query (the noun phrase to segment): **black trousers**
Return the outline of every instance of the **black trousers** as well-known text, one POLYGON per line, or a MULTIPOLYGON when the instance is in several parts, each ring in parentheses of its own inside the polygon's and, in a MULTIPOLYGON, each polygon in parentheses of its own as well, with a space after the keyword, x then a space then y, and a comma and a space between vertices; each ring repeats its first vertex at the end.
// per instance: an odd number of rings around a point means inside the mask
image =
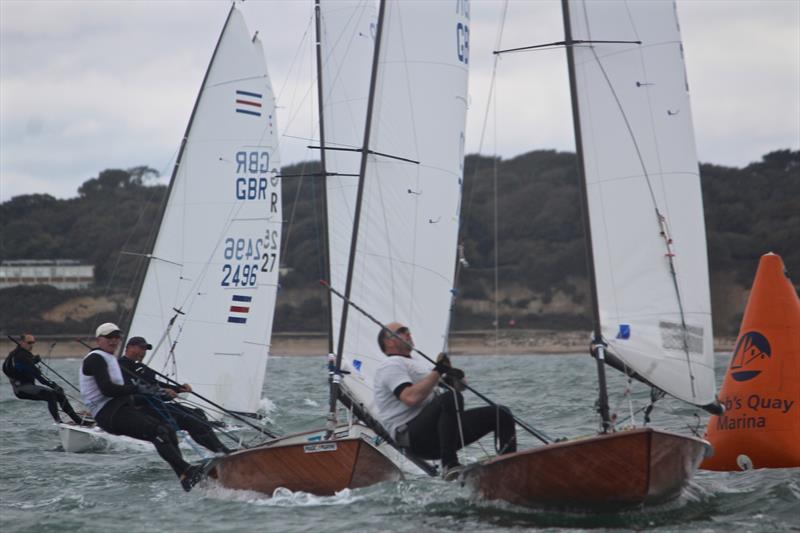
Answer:
POLYGON ((450 390, 437 396, 412 420, 407 425, 412 453, 426 459, 440 459, 444 468, 458 463, 457 450, 480 439, 491 431, 495 431, 495 440, 499 441, 498 452, 503 453, 516 452, 516 441, 514 420, 509 408, 502 406, 488 406, 463 410, 463 396, 459 392, 450 390), (460 414, 463 443, 459 431, 458 413, 460 414))
POLYGON ((228 453, 230 450, 221 443, 208 422, 200 418, 199 414, 193 409, 171 402, 163 403, 166 414, 171 417, 179 428, 188 432, 192 439, 199 444, 214 452, 223 452, 228 453))
POLYGON ((188 469, 189 465, 183 458, 178 446, 178 440, 175 431, 154 412, 146 406, 134 406, 130 397, 118 397, 108 403, 99 411, 95 417, 96 422, 101 428, 109 433, 128 436, 153 443, 158 453, 172 468, 179 477, 188 469))
POLYGON ((44 401, 48 402, 48 409, 51 415, 56 422, 61 422, 58 410, 59 404, 62 409, 76 424, 80 424, 82 420, 69 403, 64 393, 52 389, 48 387, 40 386, 30 383, 25 383, 15 387, 12 382, 12 387, 16 396, 21 399, 44 401))

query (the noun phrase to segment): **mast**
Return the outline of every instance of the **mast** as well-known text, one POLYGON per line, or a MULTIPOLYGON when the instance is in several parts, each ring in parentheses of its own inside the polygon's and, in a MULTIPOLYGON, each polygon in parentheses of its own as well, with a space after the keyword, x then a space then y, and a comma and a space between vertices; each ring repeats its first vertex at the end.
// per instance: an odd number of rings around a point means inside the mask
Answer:
MULTIPOLYGON (((152 254, 155 250, 157 239, 166 211, 168 203, 176 178, 198 108, 207 80, 221 43, 235 8, 235 3, 232 2, 228 14, 206 70, 185 131, 183 135, 166 194, 161 204, 156 230, 150 243, 144 267, 144 272, 137 284, 136 297, 130 317, 123 326, 124 337, 121 345, 124 347, 138 306, 141 292, 145 282, 150 261, 153 259, 152 254)), ((175 314, 182 314, 178 309, 175 314)))
MULTIPOLYGON (((348 300, 351 294, 353 273, 360 222, 361 208, 367 163, 369 152, 369 144, 371 132, 372 118, 377 81, 377 75, 385 11, 386 0, 381 0, 379 10, 368 98, 364 136, 355 209, 346 283, 345 290, 345 295, 348 300)), ((336 416, 336 404, 339 393, 341 377, 341 365, 349 307, 346 303, 342 309, 338 342, 336 354, 334 373, 330 389, 330 406, 327 431, 330 435, 335 428, 336 416)))
MULTIPOLYGON (((321 174, 324 178, 321 195, 322 211, 323 254, 323 279, 330 281, 330 239, 328 225, 327 176, 325 132, 324 115, 323 92, 322 56, 321 43, 322 39, 321 26, 321 13, 320 0, 315 0, 316 59, 317 67, 317 86, 320 142, 321 174)), ((326 306, 328 313, 328 353, 333 355, 333 324, 332 299, 330 291, 325 290, 326 306)))
POLYGON ((596 358, 599 390, 598 409, 602 419, 603 433, 608 432, 611 428, 605 370, 605 347, 602 339, 596 278, 595 274, 587 191, 579 110, 576 81, 572 31, 569 10, 568 0, 562 0, 562 6, 569 77, 574 130, 579 187, 581 192, 581 210, 583 219, 587 266, 590 284, 593 319, 593 337, 590 350, 596 358))

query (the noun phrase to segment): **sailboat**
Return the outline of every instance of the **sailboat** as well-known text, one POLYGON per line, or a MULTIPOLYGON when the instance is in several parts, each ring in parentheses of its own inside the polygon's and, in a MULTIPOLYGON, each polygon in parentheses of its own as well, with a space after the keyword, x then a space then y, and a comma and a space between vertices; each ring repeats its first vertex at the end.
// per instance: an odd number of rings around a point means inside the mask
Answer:
MULTIPOLYGON (((176 159, 160 222, 129 327, 124 330, 128 336, 144 336, 154 345, 148 365, 176 381, 191 384, 203 407, 220 416, 213 403, 233 412, 253 413, 258 410, 270 345, 277 286, 282 217, 280 182, 275 169, 280 169, 274 99, 261 42, 256 36, 251 38, 240 10, 232 5, 212 56, 176 159)), ((79 451, 92 444, 101 431, 97 428, 81 428, 62 423, 59 431, 66 451, 79 451)))
POLYGON ((664 393, 714 413, 722 410, 715 398, 712 327, 702 200, 680 33, 673 0, 643 2, 562 0, 565 42, 531 47, 566 45, 592 298, 594 335, 589 352, 596 358, 602 430, 590 438, 552 442, 524 451, 479 461, 466 469, 462 481, 482 498, 529 506, 611 509, 660 502, 677 496, 711 449, 705 440, 648 427, 616 431, 609 412, 605 373, 608 365, 651 385, 656 396, 664 393))
MULTIPOLYGON (((323 52, 318 51, 322 162, 326 183, 327 244, 330 285, 375 314, 403 322, 414 330, 418 345, 437 352, 446 347, 448 315, 452 294, 462 181, 467 94, 468 48, 466 44, 468 12, 443 3, 417 3, 381 0, 375 22, 368 3, 317 2, 318 40, 323 52), (460 37, 461 48, 454 49, 451 42, 460 37)), ((327 428, 288 437, 218 459, 213 474, 224 487, 255 490, 269 494, 278 486, 323 495, 401 477, 400 467, 407 463, 431 474, 432 466, 397 451, 373 414, 372 387, 375 371, 384 359, 375 340, 379 329, 364 316, 349 312, 348 306, 334 300, 330 304, 331 402, 327 428), (339 401, 362 423, 340 426, 336 417, 339 401)))

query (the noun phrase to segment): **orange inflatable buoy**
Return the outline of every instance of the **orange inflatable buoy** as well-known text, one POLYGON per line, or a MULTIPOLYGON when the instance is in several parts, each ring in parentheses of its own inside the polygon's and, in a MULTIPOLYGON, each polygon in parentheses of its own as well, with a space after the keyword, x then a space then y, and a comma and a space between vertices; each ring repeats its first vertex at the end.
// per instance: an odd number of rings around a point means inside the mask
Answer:
POLYGON ((766 468, 800 467, 800 300, 779 256, 769 252, 761 258, 742 321, 735 349, 720 392, 720 401, 725 407, 725 414, 710 417, 705 437, 714 447, 714 455, 704 460, 700 468, 711 470, 726 471, 766 468))

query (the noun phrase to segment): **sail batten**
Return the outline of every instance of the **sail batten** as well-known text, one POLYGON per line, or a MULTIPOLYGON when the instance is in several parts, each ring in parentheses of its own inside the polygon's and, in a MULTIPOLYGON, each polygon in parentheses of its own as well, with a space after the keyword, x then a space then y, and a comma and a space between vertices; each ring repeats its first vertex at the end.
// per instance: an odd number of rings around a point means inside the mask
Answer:
POLYGON ((591 236, 598 309, 601 334, 611 352, 627 366, 659 388, 687 402, 702 405, 714 402, 713 343, 705 234, 699 175, 679 28, 673 2, 593 2, 568 0, 573 39, 590 41, 604 38, 641 40, 641 45, 613 44, 574 46, 576 91, 591 236))
POLYGON ((150 364, 177 381, 191 383, 195 391, 230 410, 254 412, 258 409, 270 342, 278 273, 281 226, 280 182, 275 173, 279 167, 274 100, 260 39, 251 39, 241 12, 232 7, 206 74, 175 169, 159 230, 151 256, 166 259, 149 262, 128 335, 144 336, 150 340, 162 339, 151 356, 150 364))

